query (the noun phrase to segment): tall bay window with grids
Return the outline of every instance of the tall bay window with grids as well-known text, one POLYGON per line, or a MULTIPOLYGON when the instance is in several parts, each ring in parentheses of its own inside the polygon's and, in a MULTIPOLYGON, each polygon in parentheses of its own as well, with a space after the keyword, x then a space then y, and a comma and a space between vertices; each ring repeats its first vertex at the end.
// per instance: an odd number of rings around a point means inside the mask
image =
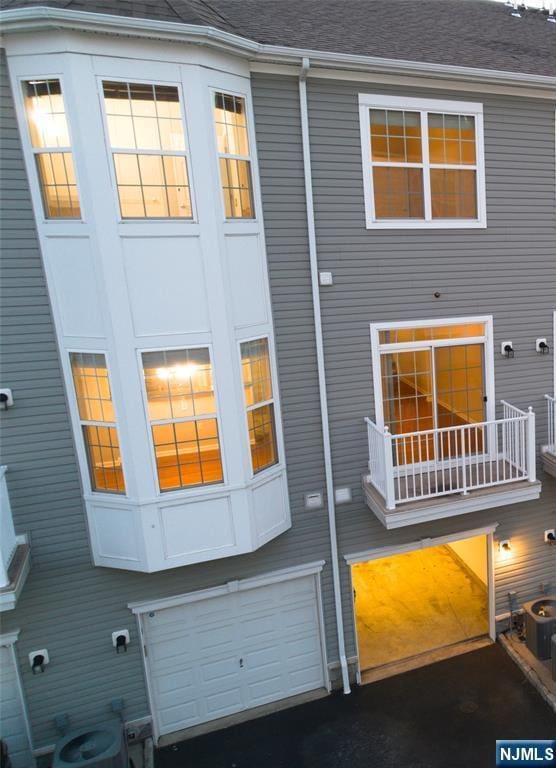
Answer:
POLYGON ((98 492, 125 493, 125 484, 118 435, 106 360, 104 354, 75 352, 70 354, 71 368, 78 410, 87 457, 91 489, 98 492))
POLYGON ((250 450, 253 473, 257 473, 277 463, 278 457, 276 435, 274 403, 268 339, 262 338, 248 341, 241 344, 241 358, 245 405, 246 405, 250 450))
POLYGON ((145 352, 142 356, 148 413, 150 422, 160 490, 164 492, 185 488, 223 482, 223 474, 216 401, 211 360, 208 348, 188 349, 145 352))
POLYGON ((360 96, 360 108, 367 222, 369 227, 447 227, 486 226, 483 147, 482 142, 482 105, 389 97, 360 96))
POLYGON ((254 218, 254 210, 252 188, 251 165, 245 102, 243 97, 217 92, 214 96, 214 115, 217 147, 225 215, 226 219, 254 218))
POLYGON ((61 85, 58 79, 27 80, 23 86, 26 113, 32 150, 34 156, 42 198, 45 219, 73 219, 81 217, 81 213, 68 125, 61 85))
POLYGON ((172 218, 193 219, 193 212, 188 167, 185 134, 178 89, 174 86, 105 81, 103 85, 104 101, 109 140, 113 155, 114 169, 122 218, 172 218))

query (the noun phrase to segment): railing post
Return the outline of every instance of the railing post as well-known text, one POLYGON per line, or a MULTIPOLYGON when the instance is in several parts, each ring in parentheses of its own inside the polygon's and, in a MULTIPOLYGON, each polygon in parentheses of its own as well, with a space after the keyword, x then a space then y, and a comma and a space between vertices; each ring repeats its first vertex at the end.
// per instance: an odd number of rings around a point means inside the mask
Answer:
POLYGON ((384 438, 383 442, 384 448, 384 460, 385 482, 385 498, 387 510, 388 509, 394 510, 396 505, 395 494, 394 475, 393 452, 393 439, 388 427, 384 427, 384 438))
POLYGON ((535 414, 531 405, 528 410, 527 419, 527 470, 529 482, 536 482, 536 449, 535 426, 535 414))
POLYGON ((461 451, 462 473, 462 495, 468 495, 466 472, 466 459, 465 436, 465 430, 463 427, 461 430, 461 451))

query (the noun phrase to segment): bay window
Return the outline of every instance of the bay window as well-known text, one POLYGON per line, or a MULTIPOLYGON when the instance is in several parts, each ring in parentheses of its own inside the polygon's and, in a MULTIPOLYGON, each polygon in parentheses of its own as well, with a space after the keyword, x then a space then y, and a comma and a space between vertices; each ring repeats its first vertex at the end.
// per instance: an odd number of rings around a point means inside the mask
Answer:
POLYGON ((222 482, 223 476, 216 401, 213 382, 212 366, 208 348, 144 352, 142 356, 148 414, 150 422, 160 490, 164 492, 195 486, 222 482))
POLYGON ((23 84, 25 107, 32 150, 35 160, 41 192, 45 218, 80 218, 81 214, 68 125, 60 81, 56 79, 27 80, 23 84))
POLYGON ((95 353, 75 352, 70 354, 71 368, 78 410, 87 457, 91 489, 95 491, 125 494, 125 484, 117 429, 106 360, 103 354, 95 353))
POLYGON ((367 226, 381 228, 414 227, 486 227, 483 151, 482 140, 482 105, 463 102, 449 102, 385 96, 361 95, 359 99, 367 226))
POLYGON ((180 105, 178 88, 174 86, 105 81, 103 85, 104 101, 109 139, 112 150, 116 181, 122 218, 192 218, 193 214, 188 169, 185 134, 180 105))

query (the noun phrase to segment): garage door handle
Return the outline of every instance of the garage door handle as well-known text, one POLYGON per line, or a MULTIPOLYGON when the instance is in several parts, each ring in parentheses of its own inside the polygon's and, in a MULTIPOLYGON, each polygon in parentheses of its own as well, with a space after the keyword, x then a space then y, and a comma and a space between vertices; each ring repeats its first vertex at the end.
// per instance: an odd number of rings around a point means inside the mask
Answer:
POLYGON ((239 664, 240 668, 243 668, 244 664, 243 662, 243 658, 240 658, 239 660, 239 664))

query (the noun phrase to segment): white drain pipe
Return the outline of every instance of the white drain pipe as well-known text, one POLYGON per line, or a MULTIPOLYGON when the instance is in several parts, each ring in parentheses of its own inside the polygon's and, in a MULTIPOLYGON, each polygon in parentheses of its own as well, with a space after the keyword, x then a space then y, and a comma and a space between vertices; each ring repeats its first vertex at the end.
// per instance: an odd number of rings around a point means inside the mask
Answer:
POLYGON ((318 267, 312 183, 306 80, 310 65, 309 58, 303 58, 299 79, 299 87, 304 173, 309 248, 317 359, 325 471, 327 504, 328 510, 331 550, 331 558, 339 656, 344 694, 350 694, 349 674, 345 647, 338 551, 330 437, 322 326, 319 287, 318 267))

